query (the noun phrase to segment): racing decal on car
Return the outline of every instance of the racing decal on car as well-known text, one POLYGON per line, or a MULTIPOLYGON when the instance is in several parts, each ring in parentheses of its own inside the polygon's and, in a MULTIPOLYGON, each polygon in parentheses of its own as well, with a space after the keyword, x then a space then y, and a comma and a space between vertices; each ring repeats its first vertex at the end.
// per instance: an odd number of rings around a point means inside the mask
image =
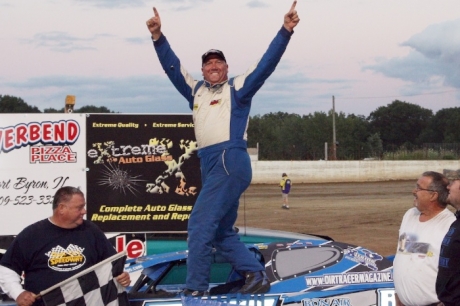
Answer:
POLYGON ((315 298, 313 299, 303 299, 302 302, 302 306, 352 306, 351 300, 347 298, 315 298))
POLYGON ((348 285, 353 284, 376 283, 391 283, 393 280, 391 271, 380 271, 376 272, 369 272, 347 273, 339 273, 325 274, 317 276, 305 276, 306 286, 327 286, 348 285))
POLYGON ((380 255, 367 249, 357 247, 359 248, 348 247, 348 248, 344 250, 345 258, 365 266, 374 271, 378 270, 377 263, 377 261, 381 261, 384 257, 380 255))

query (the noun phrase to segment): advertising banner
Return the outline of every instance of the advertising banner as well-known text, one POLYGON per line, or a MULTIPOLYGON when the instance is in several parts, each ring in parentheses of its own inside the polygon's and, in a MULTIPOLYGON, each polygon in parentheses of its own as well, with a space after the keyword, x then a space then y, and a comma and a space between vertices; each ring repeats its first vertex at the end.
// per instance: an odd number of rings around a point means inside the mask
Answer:
POLYGON ((57 189, 64 186, 71 186, 78 187, 86 194, 86 184, 85 133, 86 135, 85 114, 64 114, 2 114, 0 124, 0 215, 2 219, 0 223, 0 235, 16 235, 25 227, 37 221, 51 216, 53 197, 57 189))
POLYGON ((189 217, 201 186, 200 171, 192 119, 192 115, 165 115, 91 114, 86 119, 86 128, 87 204, 87 219, 93 221, 105 232, 151 232, 166 231, 171 232, 186 231, 189 217))

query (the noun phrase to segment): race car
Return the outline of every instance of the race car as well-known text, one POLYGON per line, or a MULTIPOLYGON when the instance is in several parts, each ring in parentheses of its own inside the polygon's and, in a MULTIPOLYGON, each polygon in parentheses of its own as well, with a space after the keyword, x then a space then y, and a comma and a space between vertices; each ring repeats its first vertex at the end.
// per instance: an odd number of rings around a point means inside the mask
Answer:
MULTIPOLYGON (((366 248, 336 241, 326 236, 311 235, 249 228, 245 228, 239 231, 241 239, 258 260, 263 264, 271 284, 269 292, 257 295, 242 295, 234 293, 244 284, 244 277, 234 270, 218 251, 214 250, 211 271, 211 284, 207 296, 197 299, 184 296, 188 252, 186 248, 186 235, 154 235, 146 242, 149 255, 127 260, 124 270, 131 274, 132 283, 127 289, 131 306, 194 305, 222 306, 227 305, 249 305, 278 306, 287 305, 318 306, 395 306, 395 294, 392 275, 393 269, 392 260, 366 248), (157 245, 156 251, 151 247, 157 245)), ((0 305, 12 306, 16 304, 4 296, 0 305)))
MULTIPOLYGON (((373 305, 382 306, 395 305, 394 288, 392 274, 392 260, 365 248, 335 241, 326 237, 305 234, 302 239, 274 242, 247 244, 248 248, 264 266, 271 285, 270 291, 262 295, 244 296, 235 293, 244 283, 244 279, 218 252, 214 251, 211 272, 211 283, 208 295, 193 304, 222 305, 252 305, 279 306, 284 305, 323 306, 342 305, 369 306, 373 305)), ((140 272, 137 279, 129 289, 130 305, 139 306, 181 305, 190 298, 183 295, 187 266, 187 249, 162 254, 150 255, 127 261, 125 270, 134 274, 140 272)))

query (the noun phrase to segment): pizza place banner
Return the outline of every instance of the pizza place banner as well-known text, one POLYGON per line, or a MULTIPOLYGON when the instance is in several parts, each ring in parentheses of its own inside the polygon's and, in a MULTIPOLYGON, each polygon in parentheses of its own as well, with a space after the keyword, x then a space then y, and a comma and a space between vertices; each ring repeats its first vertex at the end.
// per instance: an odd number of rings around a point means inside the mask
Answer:
POLYGON ((186 231, 189 217, 201 185, 199 165, 191 115, 166 115, 72 114, 0 114, 0 214, 2 218, 0 225, 0 235, 14 235, 31 223, 51 216, 53 195, 62 186, 77 186, 85 193, 87 202, 87 219, 93 221, 105 232, 163 232, 186 231))

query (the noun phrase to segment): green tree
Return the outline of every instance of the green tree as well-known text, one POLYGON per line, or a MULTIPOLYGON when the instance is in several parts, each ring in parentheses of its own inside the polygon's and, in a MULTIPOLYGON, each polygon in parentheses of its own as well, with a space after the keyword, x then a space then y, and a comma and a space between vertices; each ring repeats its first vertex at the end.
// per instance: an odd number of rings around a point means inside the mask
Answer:
POLYGON ((106 107, 104 106, 100 106, 100 107, 92 105, 87 105, 89 106, 84 106, 78 109, 75 109, 74 112, 77 113, 115 113, 106 107))
POLYGON ((437 112, 432 119, 429 126, 428 130, 432 132, 431 137, 432 138, 425 142, 438 143, 460 143, 460 107, 442 109, 437 112))
POLYGON ((368 157, 379 158, 381 158, 381 156, 383 152, 383 145, 379 133, 374 133, 367 138, 367 143, 368 157))
POLYGON ((377 108, 375 111, 371 112, 368 118, 373 133, 379 133, 385 150, 395 149, 403 145, 408 146, 416 144, 420 144, 422 131, 427 127, 429 122, 433 115, 432 111, 410 103, 397 100, 388 105, 377 108))
POLYGON ((305 151, 304 144, 298 134, 302 128, 302 120, 300 116, 296 114, 290 114, 282 112, 266 114, 262 116, 258 115, 250 118, 248 130, 248 147, 255 147, 259 144, 259 160, 297 160, 301 159, 305 151))
POLYGON ((361 159, 368 157, 367 140, 370 135, 369 128, 369 124, 364 116, 357 116, 353 114, 345 115, 342 111, 338 114, 336 114, 336 141, 340 142, 337 148, 337 159, 342 160, 348 160, 361 159))
POLYGON ((48 108, 44 109, 44 113, 64 113, 65 111, 64 107, 59 110, 52 108, 48 108))
MULTIPOLYGON (((42 113, 36 106, 30 106, 20 98, 12 96, 6 95, 0 95, 0 113, 42 113)), ((79 113, 115 113, 104 106, 99 106, 89 105, 87 106, 83 106, 79 109, 75 109, 74 112, 79 113)), ((44 113, 64 113, 64 107, 60 109, 48 108, 44 109, 44 113)))
POLYGON ((302 117, 303 120, 302 131, 300 135, 306 146, 305 159, 310 160, 315 160, 324 159, 325 157, 324 147, 326 142, 330 145, 328 146, 331 147, 333 135, 332 132, 332 119, 331 114, 327 114, 323 112, 315 112, 312 114, 306 115, 302 117))
POLYGON ((5 96, 0 95, 0 113, 41 113, 41 111, 35 106, 31 106, 29 105, 20 98, 14 97, 15 96, 3 95, 5 96))
MULTIPOLYGON (((92 105, 87 105, 89 106, 82 106, 81 108, 75 109, 74 108, 74 113, 115 113, 106 107, 104 106, 100 106, 100 107, 92 105)), ((44 110, 44 113, 64 113, 65 111, 64 107, 58 110, 53 108, 48 108, 44 110)))
POLYGON ((254 119, 250 119, 248 130, 248 141, 249 145, 254 147, 258 143, 259 145, 259 158, 262 160, 273 160, 280 159, 283 155, 282 151, 283 149, 280 142, 282 138, 281 130, 283 121, 290 114, 279 112, 277 113, 272 113, 266 114, 261 117, 257 115, 254 119))

